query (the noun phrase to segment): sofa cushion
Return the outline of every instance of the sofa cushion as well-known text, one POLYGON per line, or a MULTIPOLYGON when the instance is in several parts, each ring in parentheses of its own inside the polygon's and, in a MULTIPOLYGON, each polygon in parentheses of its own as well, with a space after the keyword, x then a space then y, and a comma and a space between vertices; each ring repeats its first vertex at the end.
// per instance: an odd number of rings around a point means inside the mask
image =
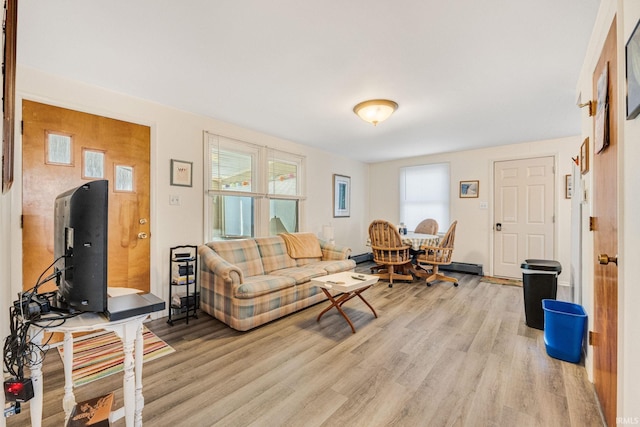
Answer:
POLYGON ((245 299, 253 298, 295 286, 296 282, 294 278, 285 276, 260 275, 254 276, 246 277, 243 283, 235 289, 234 296, 238 298, 245 299))
POLYGON ((262 262, 265 273, 269 274, 273 271, 285 268, 296 267, 296 261, 289 256, 283 239, 278 236, 272 236, 270 237, 261 237, 255 239, 258 249, 262 258, 262 262))
POLYGON ((304 267, 295 267, 273 271, 270 275, 285 276, 294 279, 296 284, 300 284, 305 283, 309 281, 313 278, 327 275, 326 270, 320 267, 312 267, 306 266, 304 267))
POLYGON ((334 274, 339 272, 348 271, 354 269, 356 265, 355 261, 351 259, 344 260, 324 261, 317 261, 306 265, 305 268, 323 269, 329 274, 334 274))
POLYGON ((243 239, 239 240, 215 241, 206 244, 216 252, 219 256, 240 269, 245 277, 261 275, 265 273, 259 251, 256 243, 254 239, 243 239))

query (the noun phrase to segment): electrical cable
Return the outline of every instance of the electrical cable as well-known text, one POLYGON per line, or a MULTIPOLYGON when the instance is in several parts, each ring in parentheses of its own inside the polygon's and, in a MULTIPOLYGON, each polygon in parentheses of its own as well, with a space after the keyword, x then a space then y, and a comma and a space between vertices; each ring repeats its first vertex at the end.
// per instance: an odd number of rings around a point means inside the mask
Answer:
MULTIPOLYGON (((80 313, 50 313, 43 319, 39 307, 32 312, 29 310, 39 287, 44 283, 58 276, 62 270, 58 270, 43 281, 44 274, 59 260, 65 256, 61 256, 52 262, 42 273, 32 288, 18 294, 19 298, 10 309, 10 335, 5 338, 3 349, 4 371, 20 380, 24 380, 24 368, 34 366, 43 362, 51 336, 42 344, 36 346, 29 335, 29 329, 33 326, 43 329, 47 327, 58 326, 62 324, 68 319, 74 317, 80 313)), ((38 330, 38 334, 43 332, 38 330)))

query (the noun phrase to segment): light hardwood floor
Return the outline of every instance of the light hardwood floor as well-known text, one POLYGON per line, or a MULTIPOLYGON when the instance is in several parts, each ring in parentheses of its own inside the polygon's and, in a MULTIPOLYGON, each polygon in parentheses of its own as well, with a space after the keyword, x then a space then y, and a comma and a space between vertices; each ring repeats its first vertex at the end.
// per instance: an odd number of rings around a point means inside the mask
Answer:
MULTIPOLYGON (((428 288, 423 282, 395 283, 391 289, 382 281, 364 294, 378 312, 377 320, 359 299, 350 300, 344 307, 357 329, 356 335, 334 309, 316 323, 316 317, 326 302, 245 333, 236 332, 203 313, 187 325, 179 321, 171 328, 163 318, 149 322, 146 326, 174 347, 177 352, 144 365, 144 424, 150 426, 540 426, 603 426, 592 384, 588 382, 584 367, 550 358, 544 350, 543 332, 525 326, 521 287, 483 283, 478 276, 448 273, 460 278, 458 289, 442 281, 428 288)), ((44 362, 45 426, 63 426, 61 403, 63 383, 62 362, 53 349, 44 362)), ((75 389, 78 401, 116 391, 116 408, 122 404, 121 373, 75 389)), ((28 426, 28 403, 23 406, 23 413, 7 419, 7 426, 28 426)), ((113 425, 125 425, 122 419, 113 425)))

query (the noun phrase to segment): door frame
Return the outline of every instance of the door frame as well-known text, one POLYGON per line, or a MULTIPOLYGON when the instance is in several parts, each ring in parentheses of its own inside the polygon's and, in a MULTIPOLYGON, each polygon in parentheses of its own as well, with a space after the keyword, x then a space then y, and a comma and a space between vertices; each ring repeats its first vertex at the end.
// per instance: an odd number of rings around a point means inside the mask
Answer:
MULTIPOLYGON (((16 106, 14 159, 15 165, 22 165, 22 151, 23 147, 21 127, 22 119, 22 105, 24 100, 42 103, 57 107, 110 118, 147 126, 150 128, 150 136, 149 215, 153 219, 150 223, 150 235, 157 235, 157 225, 158 211, 156 207, 157 157, 157 127, 155 122, 147 121, 111 111, 96 109, 89 109, 84 105, 80 105, 69 102, 61 102, 38 96, 29 96, 16 91, 16 106)), ((14 175, 14 181, 11 193, 10 224, 11 257, 9 262, 11 266, 10 293, 14 296, 22 291, 22 229, 21 225, 22 207, 22 167, 16 167, 14 175)), ((163 298, 165 293, 159 273, 164 271, 160 260, 164 259, 160 252, 158 239, 151 239, 149 256, 150 274, 150 292, 163 298)), ((163 312, 156 312, 153 317, 161 317, 163 312)))
POLYGON ((555 260, 558 253, 558 203, 557 203, 560 186, 564 179, 564 175, 560 178, 561 173, 558 173, 558 160, 561 155, 557 152, 542 151, 538 153, 522 155, 511 155, 503 157, 494 157, 490 159, 488 167, 489 173, 489 198, 488 202, 489 206, 488 222, 489 238, 489 262, 488 275, 493 276, 495 271, 495 235, 494 231, 495 219, 495 212, 494 208, 495 198, 494 190, 495 186, 495 176, 494 178, 495 163, 499 162, 515 160, 523 160, 541 157, 553 157, 553 166, 555 170, 555 189, 557 190, 554 194, 554 203, 553 210, 555 220, 553 226, 553 256, 555 260))

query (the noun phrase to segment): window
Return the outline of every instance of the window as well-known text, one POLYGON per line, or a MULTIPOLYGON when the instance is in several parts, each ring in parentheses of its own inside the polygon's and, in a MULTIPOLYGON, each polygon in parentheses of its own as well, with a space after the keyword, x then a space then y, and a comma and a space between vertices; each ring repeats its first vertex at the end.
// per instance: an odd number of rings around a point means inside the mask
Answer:
POLYGON ((298 231, 300 206, 302 199, 302 177, 304 158, 297 155, 216 135, 205 133, 205 141, 207 181, 205 223, 206 239, 213 240, 243 238, 298 231))
POLYGON ((433 164, 401 168, 400 173, 400 220, 411 230, 415 229, 419 222, 427 218, 433 218, 438 222, 440 230, 445 230, 449 227, 450 183, 449 163, 433 164))
POLYGON ((276 150, 268 150, 268 187, 269 209, 269 235, 276 235, 282 232, 295 232, 299 230, 298 225, 298 207, 299 201, 301 180, 299 175, 302 168, 302 157, 276 150))

